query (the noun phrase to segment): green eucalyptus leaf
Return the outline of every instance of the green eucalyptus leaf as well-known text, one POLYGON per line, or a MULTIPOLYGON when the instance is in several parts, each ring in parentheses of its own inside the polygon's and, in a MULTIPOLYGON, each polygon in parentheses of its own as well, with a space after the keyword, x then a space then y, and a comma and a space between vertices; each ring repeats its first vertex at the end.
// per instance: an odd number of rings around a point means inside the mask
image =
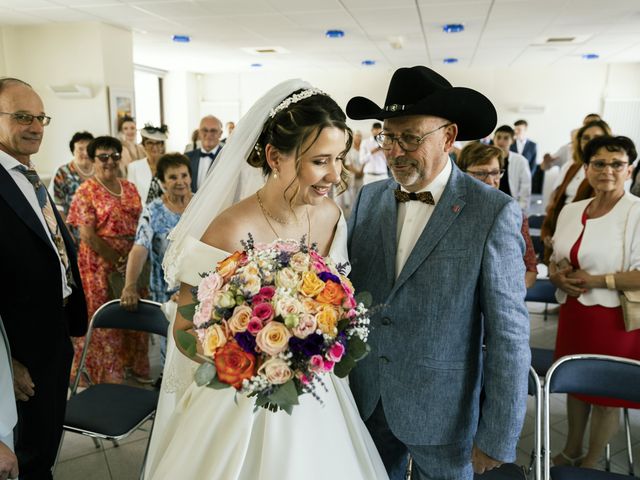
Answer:
POLYGON ((218 390, 226 389, 232 387, 228 384, 224 383, 219 380, 217 376, 216 375, 207 385, 207 387, 212 388, 218 390))
POLYGON ((194 336, 182 330, 176 330, 176 339, 178 343, 182 349, 188 356, 192 358, 196 356, 196 340, 194 336))
POLYGON ((277 405, 291 415, 293 405, 298 405, 299 403, 298 394, 293 379, 281 385, 268 397, 270 402, 277 405))
POLYGON ((193 321, 193 318, 195 314, 195 310, 197 305, 199 304, 196 303, 193 303, 184 305, 178 307, 178 311, 183 318, 191 322, 193 321))
POLYGON ((341 332, 345 330, 348 326, 350 322, 350 319, 343 319, 338 322, 337 327, 338 332, 341 332))
POLYGON ((196 371, 194 377, 195 381, 198 386, 203 386, 209 384, 216 376, 217 371, 215 365, 207 362, 200 365, 196 371))
POLYGON ((337 377, 341 378, 345 378, 355 366, 356 362, 353 357, 349 354, 345 354, 339 363, 335 364, 333 372, 337 377))
POLYGON ((355 297, 357 303, 362 303, 367 309, 371 306, 373 302, 373 298, 371 293, 366 291, 364 292, 359 292, 355 297))
POLYGON ((348 342, 348 350, 349 354, 354 360, 358 361, 364 358, 368 354, 370 350, 370 346, 357 336, 353 336, 348 342))

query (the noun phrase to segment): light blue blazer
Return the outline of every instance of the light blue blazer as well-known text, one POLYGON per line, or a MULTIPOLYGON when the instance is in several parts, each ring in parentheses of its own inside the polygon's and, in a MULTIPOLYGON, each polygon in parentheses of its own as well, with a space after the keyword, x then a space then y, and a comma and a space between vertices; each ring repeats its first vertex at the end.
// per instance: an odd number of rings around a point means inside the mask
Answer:
POLYGON ((349 251, 352 268, 351 277, 357 292, 370 292, 374 300, 370 337, 371 353, 350 373, 350 384, 362 417, 368 419, 381 397, 390 429, 403 443, 417 445, 442 445, 473 440, 486 454, 503 461, 513 461, 526 409, 527 378, 530 362, 529 321, 524 299, 524 243, 521 232, 522 211, 514 200, 470 177, 453 165, 451 176, 440 200, 396 281, 395 274, 397 206, 393 193, 398 184, 392 179, 367 185, 360 191, 349 220, 349 251), (485 397, 481 406, 480 393, 483 387, 485 397), (486 353, 481 352, 483 341, 486 345, 486 353))
POLYGON ((6 444, 13 450, 13 443, 12 432, 17 420, 16 405, 13 387, 12 372, 11 356, 8 339, 3 324, 1 316, 0 318, 0 441, 6 444))

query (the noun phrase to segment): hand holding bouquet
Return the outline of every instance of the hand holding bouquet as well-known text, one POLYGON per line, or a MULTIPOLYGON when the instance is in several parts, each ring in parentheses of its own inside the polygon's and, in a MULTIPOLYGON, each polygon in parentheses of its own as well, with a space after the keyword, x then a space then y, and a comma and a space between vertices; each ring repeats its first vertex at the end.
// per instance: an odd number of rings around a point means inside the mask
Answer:
MULTIPOLYGON (((344 378, 368 351, 367 341, 369 320, 365 306, 356 302, 352 285, 344 274, 344 268, 319 255, 315 248, 306 246, 303 238, 300 242, 279 240, 267 245, 256 245, 250 235, 249 240, 243 243, 244 251, 236 252, 219 263, 215 270, 204 275, 195 295, 196 302, 179 308, 182 317, 192 321, 205 361, 195 373, 197 385, 215 388, 234 388, 241 393, 256 398, 254 405, 276 411, 281 408, 290 414, 300 395, 308 392, 319 399, 315 391, 325 373, 331 373, 344 378)), ((190 355, 196 356, 196 337, 179 330, 178 341, 190 355)))

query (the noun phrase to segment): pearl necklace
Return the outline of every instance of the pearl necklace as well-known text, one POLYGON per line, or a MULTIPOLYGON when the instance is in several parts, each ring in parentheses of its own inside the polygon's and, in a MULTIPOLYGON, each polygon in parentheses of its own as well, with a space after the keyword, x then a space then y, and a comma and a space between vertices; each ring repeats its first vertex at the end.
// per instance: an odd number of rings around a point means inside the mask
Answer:
POLYGON ((95 170, 94 169, 93 165, 90 167, 89 172, 84 171, 74 159, 73 163, 76 170, 83 176, 87 178, 92 176, 93 175, 95 170))
POLYGON ((110 189, 96 176, 94 176, 95 179, 107 192, 116 197, 121 197, 122 195, 122 185, 118 179, 118 182, 120 185, 120 191, 121 192, 117 193, 110 189))

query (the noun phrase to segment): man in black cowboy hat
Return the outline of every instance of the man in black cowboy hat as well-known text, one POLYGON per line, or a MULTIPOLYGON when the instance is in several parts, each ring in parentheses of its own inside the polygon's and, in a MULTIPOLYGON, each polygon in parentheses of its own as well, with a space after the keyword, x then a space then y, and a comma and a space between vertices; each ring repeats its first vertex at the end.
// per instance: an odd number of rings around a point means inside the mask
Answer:
POLYGON ((522 212, 514 200, 461 172, 448 157, 454 141, 480 139, 491 133, 496 123, 496 110, 486 96, 467 88, 453 87, 446 79, 426 67, 399 68, 393 75, 383 109, 364 97, 355 97, 347 104, 347 114, 353 119, 383 119, 385 128, 377 138, 394 178, 364 186, 351 213, 349 228, 349 252, 353 270, 351 276, 356 290, 371 292, 376 309, 369 338, 372 351, 349 376, 355 400, 393 480, 402 478, 408 452, 413 458, 413 479, 465 479, 515 459, 515 449, 526 409, 527 377, 530 361, 528 316, 524 301, 524 243, 520 231, 522 212), (372 234, 381 241, 371 242, 372 234))

